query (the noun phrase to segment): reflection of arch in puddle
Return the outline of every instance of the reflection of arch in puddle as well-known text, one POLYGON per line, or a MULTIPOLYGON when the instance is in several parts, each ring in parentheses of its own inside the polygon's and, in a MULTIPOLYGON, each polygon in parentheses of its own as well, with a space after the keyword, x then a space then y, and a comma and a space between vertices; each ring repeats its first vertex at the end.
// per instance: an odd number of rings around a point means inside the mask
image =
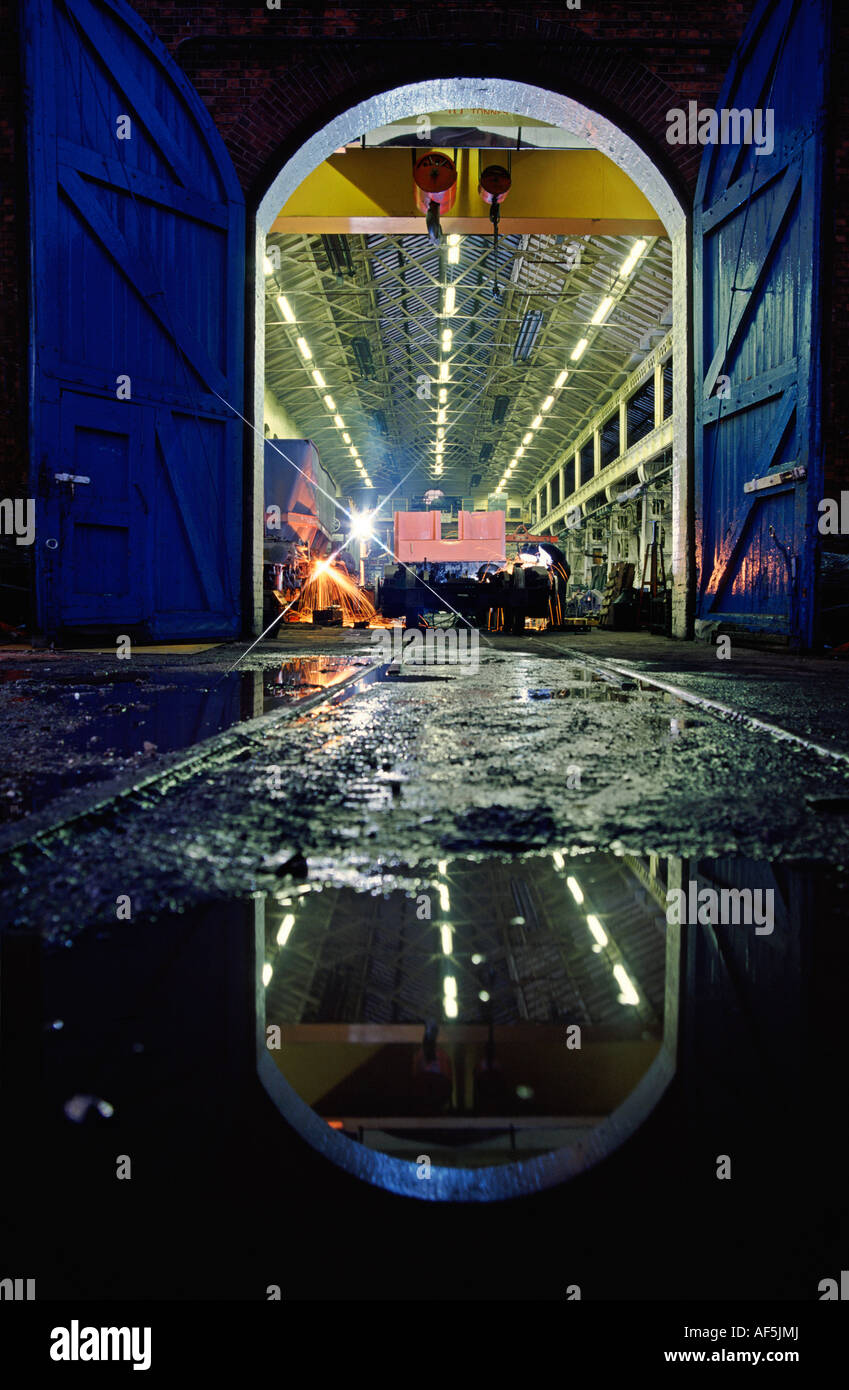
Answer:
POLYGON ((288 1121, 315 1149, 352 1174, 397 1193, 433 1200, 494 1200, 537 1191, 582 1173, 616 1150, 645 1122, 675 1074, 680 956, 679 930, 665 924, 665 861, 604 854, 567 859, 556 853, 518 858, 442 860, 427 881, 383 895, 314 885, 256 902, 257 1064, 263 1085, 288 1121), (438 1058, 451 1075, 450 1098, 423 1097, 421 1085, 423 1021, 429 1016, 439 1021, 438 1058), (281 1048, 269 1050, 267 1028, 280 1027, 281 1048), (429 1179, 417 1158, 430 1158, 429 1179))

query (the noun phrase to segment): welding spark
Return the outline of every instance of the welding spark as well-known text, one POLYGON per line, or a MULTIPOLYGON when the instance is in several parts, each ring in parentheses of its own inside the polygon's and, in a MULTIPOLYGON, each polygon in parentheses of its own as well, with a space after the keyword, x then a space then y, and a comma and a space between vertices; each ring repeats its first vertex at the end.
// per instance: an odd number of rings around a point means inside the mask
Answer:
MULTIPOLYGON (((460 613, 444 600, 440 601, 434 590, 412 570, 410 566, 395 557, 392 552, 379 538, 375 537, 378 548, 407 572, 413 574, 419 583, 437 598, 437 607, 443 602, 461 623, 471 629, 472 625, 465 616, 460 613)), ((354 516, 338 502, 336 497, 328 492, 302 469, 281 449, 275 441, 263 440, 268 444, 298 472, 352 521, 354 516)), ((260 438, 263 438, 254 423, 241 413, 234 405, 212 388, 212 392, 220 400, 246 425, 260 438)), ((235 669, 283 617, 281 612, 265 630, 241 655, 230 669, 235 669)), ((385 506, 414 470, 415 464, 401 479, 384 499, 381 505, 385 506)), ((468 405, 460 413, 461 417, 469 407, 468 405)), ((485 634, 481 634, 484 642, 488 644, 485 634)), ((373 519, 378 515, 374 512, 373 519)))

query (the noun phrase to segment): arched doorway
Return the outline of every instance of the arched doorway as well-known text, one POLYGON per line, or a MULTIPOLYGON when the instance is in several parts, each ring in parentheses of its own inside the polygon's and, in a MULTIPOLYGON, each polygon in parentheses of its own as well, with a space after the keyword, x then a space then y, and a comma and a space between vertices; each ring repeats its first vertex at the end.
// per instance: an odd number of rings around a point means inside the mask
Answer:
MULTIPOLYGON (((314 134, 278 172, 258 204, 255 227, 256 285, 254 308, 254 446, 253 497, 263 496, 263 435, 265 339, 263 259, 268 235, 280 209, 309 175, 340 146, 401 116, 409 117, 440 110, 472 108, 508 111, 559 126, 578 136, 618 165, 645 195, 664 224, 671 243, 673 288, 672 351, 674 412, 673 421, 672 515, 673 633, 686 637, 691 616, 692 568, 692 478, 689 447, 690 411, 688 390, 690 353, 688 319, 689 281, 686 210, 664 174, 630 135, 589 107, 562 94, 503 78, 437 78, 381 92, 355 105, 314 134)), ((254 596, 254 631, 262 631, 261 587, 262 557, 262 508, 254 504, 247 546, 251 557, 251 591, 254 596)))

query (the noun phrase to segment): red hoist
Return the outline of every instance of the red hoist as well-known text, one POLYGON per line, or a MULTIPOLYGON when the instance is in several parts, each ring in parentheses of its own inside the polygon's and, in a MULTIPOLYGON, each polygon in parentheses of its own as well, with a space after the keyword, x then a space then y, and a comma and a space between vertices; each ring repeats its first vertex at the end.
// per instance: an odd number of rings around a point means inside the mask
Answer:
POLYGON ((428 235, 433 243, 438 245, 441 236, 440 215, 450 212, 456 200, 458 175, 456 165, 452 159, 438 151, 429 151, 415 162, 413 173, 417 207, 425 214, 428 235))
POLYGON ((493 292, 496 297, 499 293, 498 276, 498 234, 500 215, 500 206, 509 193, 512 182, 510 174, 502 165, 490 165, 481 173, 478 188, 479 196, 490 206, 489 217, 493 225, 493 261, 494 273, 493 292))

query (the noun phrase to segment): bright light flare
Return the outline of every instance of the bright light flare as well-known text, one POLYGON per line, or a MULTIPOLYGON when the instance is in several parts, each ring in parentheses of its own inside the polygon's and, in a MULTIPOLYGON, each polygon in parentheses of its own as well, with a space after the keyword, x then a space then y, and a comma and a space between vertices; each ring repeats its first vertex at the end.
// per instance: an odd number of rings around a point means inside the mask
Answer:
POLYGON ((353 539, 365 540, 371 537, 373 533, 372 520, 372 515, 369 511, 353 515, 350 533, 353 539))

